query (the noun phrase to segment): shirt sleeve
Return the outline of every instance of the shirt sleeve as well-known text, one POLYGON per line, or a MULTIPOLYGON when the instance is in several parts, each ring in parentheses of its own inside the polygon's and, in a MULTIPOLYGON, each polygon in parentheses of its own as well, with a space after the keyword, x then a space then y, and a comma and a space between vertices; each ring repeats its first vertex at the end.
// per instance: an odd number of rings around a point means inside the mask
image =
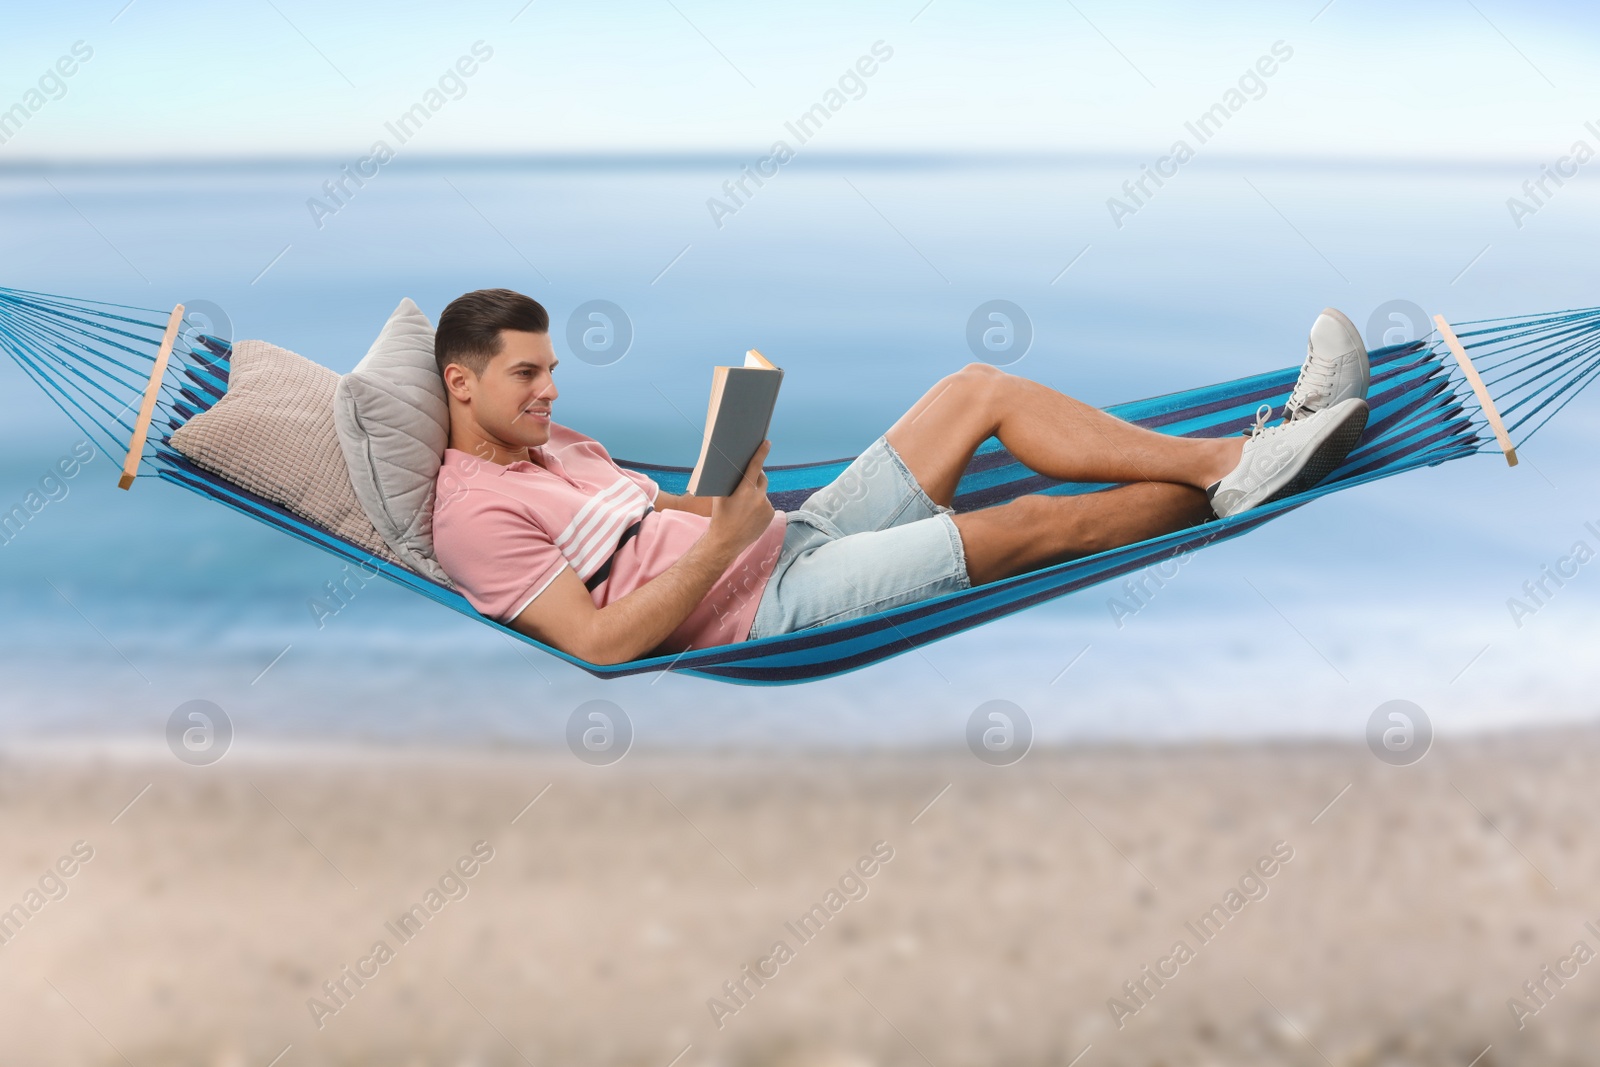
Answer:
POLYGON ((543 527, 512 503, 485 493, 473 493, 465 504, 436 514, 434 527, 435 551, 442 567, 466 598, 481 613, 503 623, 509 623, 540 595, 568 564, 543 527))

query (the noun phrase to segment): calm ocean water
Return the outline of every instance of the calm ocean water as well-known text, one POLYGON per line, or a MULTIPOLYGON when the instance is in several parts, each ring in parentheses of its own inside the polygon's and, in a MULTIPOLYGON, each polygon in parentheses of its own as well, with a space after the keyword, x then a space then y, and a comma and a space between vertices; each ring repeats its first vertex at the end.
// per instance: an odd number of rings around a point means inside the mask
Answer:
MULTIPOLYGON (((1574 183, 1518 230, 1504 207, 1524 176, 1518 169, 1381 169, 1196 160, 1118 229, 1104 206, 1138 162, 797 159, 717 227, 706 205, 744 160, 554 164, 396 160, 318 228, 307 206, 338 163, 0 171, 0 284, 159 308, 206 299, 226 309, 236 338, 264 337, 343 372, 353 365, 403 295, 435 315, 453 295, 486 285, 522 288, 551 308, 561 349, 572 309, 593 298, 621 305, 636 334, 626 358, 604 367, 563 359, 557 416, 631 458, 691 463, 711 367, 757 346, 789 371, 772 434, 776 464, 854 455, 939 376, 968 362, 966 319, 984 300, 1010 299, 1029 315, 1036 338, 1012 369, 1102 405, 1299 362, 1309 322, 1327 303, 1363 322, 1380 303, 1402 297, 1457 320, 1600 304, 1593 248, 1600 202, 1590 184, 1574 183)), ((1313 734, 1356 738, 1377 703, 1401 696, 1424 706, 1442 731, 1592 716, 1600 632, 1600 563, 1581 570, 1534 616, 1515 626, 1505 600, 1581 539, 1598 550, 1600 394, 1575 402, 1529 446, 1515 471, 1487 455, 1340 494, 1197 557, 1120 627, 1107 606, 1116 586, 1085 591, 835 681, 759 690, 672 676, 603 683, 400 590, 374 583, 320 630, 307 603, 339 569, 331 558, 170 486, 144 480, 129 494, 114 489, 116 457, 97 457, 0 555, 0 739, 48 734, 155 737, 177 703, 205 697, 229 709, 240 738, 377 738, 434 743, 555 740, 578 702, 606 696, 634 717, 640 744, 919 745, 955 742, 978 703, 1004 697, 1026 709, 1042 738, 1162 739, 1313 734)), ((0 432, 0 506, 16 503, 81 435, 8 360, 0 366, 9 412, 0 432)))

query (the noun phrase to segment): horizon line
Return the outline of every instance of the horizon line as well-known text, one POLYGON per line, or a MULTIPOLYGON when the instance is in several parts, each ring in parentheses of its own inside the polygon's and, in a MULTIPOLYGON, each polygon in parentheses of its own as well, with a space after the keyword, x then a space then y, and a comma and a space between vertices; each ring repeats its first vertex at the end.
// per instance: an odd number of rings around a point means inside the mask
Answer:
MULTIPOLYGON (((731 166, 737 169, 765 156, 760 150, 708 149, 684 151, 625 151, 579 150, 544 152, 475 152, 398 154, 394 162, 404 162, 406 167, 432 170, 463 166, 542 170, 700 169, 731 166)), ((965 151, 908 149, 796 153, 794 161, 824 167, 991 169, 1008 166, 1064 167, 1139 166, 1157 157, 1131 150, 1047 151, 1043 150, 965 151)), ((338 166, 352 162, 333 153, 296 153, 200 156, 178 155, 138 155, 94 157, 50 156, 0 158, 0 178, 11 174, 191 171, 217 173, 338 166)), ((1350 155, 1233 152, 1204 154, 1203 159, 1220 166, 1339 170, 1391 170, 1413 172, 1460 171, 1488 172, 1539 167, 1537 158, 1350 155)))

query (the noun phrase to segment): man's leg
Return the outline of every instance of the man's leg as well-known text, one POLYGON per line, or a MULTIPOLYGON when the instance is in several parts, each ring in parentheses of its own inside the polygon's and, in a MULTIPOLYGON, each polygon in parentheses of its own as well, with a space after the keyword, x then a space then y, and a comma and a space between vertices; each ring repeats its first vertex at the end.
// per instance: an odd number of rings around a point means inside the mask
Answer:
POLYGON ((978 446, 990 436, 998 437, 1015 458, 1033 471, 1064 481, 1134 483, 1092 494, 1072 496, 1028 495, 996 507, 955 515, 971 582, 976 585, 1194 525, 1213 517, 1204 489, 1238 466, 1244 438, 1198 439, 1176 437, 1140 428, 1042 385, 983 364, 972 364, 938 382, 885 435, 932 500, 950 506, 958 481, 978 446))
POLYGON ((1234 469, 1240 460, 1244 438, 1199 439, 1178 437, 1140 428, 1033 381, 978 362, 942 379, 896 422, 885 435, 927 493, 936 502, 949 506, 960 477, 978 446, 990 436, 998 437, 1017 460, 1040 474, 1069 482, 1164 482, 1203 489, 1234 469))
POLYGON ((1099 492, 1073 496, 1026 495, 1002 505, 951 516, 961 536, 969 580, 976 585, 1193 526, 1214 516, 1203 490, 1166 482, 1139 482, 1099 492))

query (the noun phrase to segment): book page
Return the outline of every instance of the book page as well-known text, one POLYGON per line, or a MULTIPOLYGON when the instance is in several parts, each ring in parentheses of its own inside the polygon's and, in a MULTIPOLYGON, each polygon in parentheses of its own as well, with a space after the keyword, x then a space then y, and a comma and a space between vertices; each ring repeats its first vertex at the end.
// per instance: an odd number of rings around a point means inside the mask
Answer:
POLYGON ((717 366, 714 370, 713 385, 708 404, 708 409, 701 451, 691 476, 688 491, 692 496, 697 492, 711 449, 729 368, 717 366))

